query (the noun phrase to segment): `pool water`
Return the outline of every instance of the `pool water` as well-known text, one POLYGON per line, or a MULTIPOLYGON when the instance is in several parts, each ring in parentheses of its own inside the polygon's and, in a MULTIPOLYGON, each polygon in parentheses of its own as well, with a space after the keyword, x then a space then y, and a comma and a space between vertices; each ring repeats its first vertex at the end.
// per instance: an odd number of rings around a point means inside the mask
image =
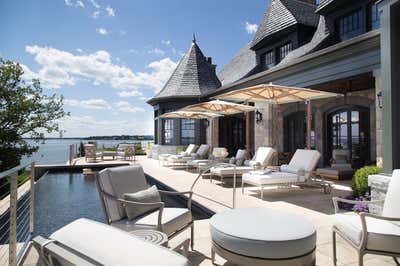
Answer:
MULTIPOLYGON (((40 235, 46 237, 63 226, 79 218, 86 218, 102 222, 106 222, 105 221, 95 181, 93 177, 87 177, 80 173, 54 172, 49 172, 36 182, 35 191, 35 225, 34 236, 40 235)), ((192 208, 192 212, 195 219, 208 219, 212 214, 206 209, 195 203, 192 208)), ((178 197, 163 198, 167 207, 186 207, 186 199, 178 197)), ((153 179, 148 177, 149 184, 155 184, 161 189, 165 190, 165 187, 158 183, 153 179)))

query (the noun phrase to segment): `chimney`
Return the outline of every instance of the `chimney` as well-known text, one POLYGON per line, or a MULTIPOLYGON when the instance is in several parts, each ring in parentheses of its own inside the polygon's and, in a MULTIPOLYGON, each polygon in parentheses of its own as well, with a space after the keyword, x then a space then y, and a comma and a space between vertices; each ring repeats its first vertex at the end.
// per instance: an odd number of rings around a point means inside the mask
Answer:
POLYGON ((207 57, 207 61, 211 66, 212 62, 212 57, 207 57))

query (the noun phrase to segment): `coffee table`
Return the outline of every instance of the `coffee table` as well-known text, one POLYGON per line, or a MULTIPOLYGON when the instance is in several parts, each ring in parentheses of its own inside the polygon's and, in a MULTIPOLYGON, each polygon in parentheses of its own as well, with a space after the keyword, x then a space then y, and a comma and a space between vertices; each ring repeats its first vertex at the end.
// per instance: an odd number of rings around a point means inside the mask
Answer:
POLYGON ((213 263, 215 260, 215 254, 217 254, 234 264, 241 265, 254 265, 259 266, 263 265, 274 266, 315 265, 316 231, 312 223, 303 217, 276 210, 265 208, 246 208, 242 209, 236 209, 220 212, 213 216, 210 221, 210 227, 212 242, 211 254, 213 263))

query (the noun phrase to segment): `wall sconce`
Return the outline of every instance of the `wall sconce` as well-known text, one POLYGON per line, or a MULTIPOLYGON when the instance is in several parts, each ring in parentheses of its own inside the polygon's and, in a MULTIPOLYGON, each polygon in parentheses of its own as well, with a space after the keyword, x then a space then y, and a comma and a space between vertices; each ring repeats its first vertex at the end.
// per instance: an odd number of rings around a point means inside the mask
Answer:
POLYGON ((381 90, 377 95, 378 102, 378 106, 381 110, 383 107, 383 94, 381 90))
POLYGON ((261 123, 263 119, 262 114, 261 112, 257 110, 255 114, 256 114, 256 122, 257 124, 261 123))

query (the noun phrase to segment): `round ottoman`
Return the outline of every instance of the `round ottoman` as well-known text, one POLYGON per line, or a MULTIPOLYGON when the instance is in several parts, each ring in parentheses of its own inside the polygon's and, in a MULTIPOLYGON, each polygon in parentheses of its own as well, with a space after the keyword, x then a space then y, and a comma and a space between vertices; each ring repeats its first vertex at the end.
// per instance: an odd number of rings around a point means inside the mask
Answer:
POLYGON ((212 259, 214 263, 216 253, 230 262, 240 265, 315 265, 316 231, 312 223, 300 216, 265 208, 245 208, 243 209, 235 209, 222 212, 213 216, 210 221, 210 226, 212 242, 212 259))

